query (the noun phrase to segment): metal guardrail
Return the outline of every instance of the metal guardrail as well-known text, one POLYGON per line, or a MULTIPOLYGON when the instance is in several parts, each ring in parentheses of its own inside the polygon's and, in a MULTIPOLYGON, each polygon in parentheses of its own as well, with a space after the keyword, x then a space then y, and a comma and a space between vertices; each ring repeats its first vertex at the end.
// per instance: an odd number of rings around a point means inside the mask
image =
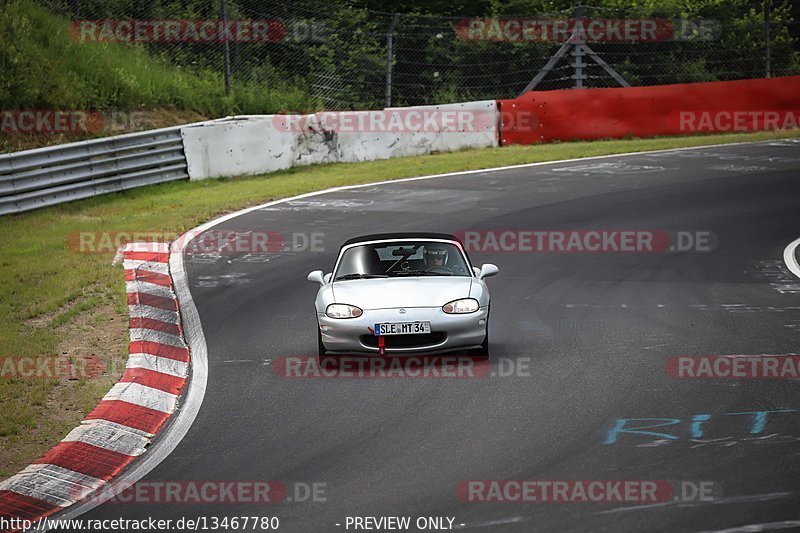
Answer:
POLYGON ((152 184, 189 178, 181 134, 182 126, 167 128, 61 145, 4 155, 0 155, 0 215, 23 212, 47 206, 152 184))

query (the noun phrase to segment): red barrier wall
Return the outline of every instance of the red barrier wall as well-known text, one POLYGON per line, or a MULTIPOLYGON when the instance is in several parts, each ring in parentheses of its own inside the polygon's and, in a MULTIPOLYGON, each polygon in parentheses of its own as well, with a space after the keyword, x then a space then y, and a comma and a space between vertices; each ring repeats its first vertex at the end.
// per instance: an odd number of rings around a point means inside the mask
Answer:
POLYGON ((518 99, 498 101, 501 114, 501 144, 529 144, 555 141, 584 140, 608 138, 645 137, 702 133, 751 131, 800 127, 800 76, 778 78, 641 87, 528 92, 518 99))

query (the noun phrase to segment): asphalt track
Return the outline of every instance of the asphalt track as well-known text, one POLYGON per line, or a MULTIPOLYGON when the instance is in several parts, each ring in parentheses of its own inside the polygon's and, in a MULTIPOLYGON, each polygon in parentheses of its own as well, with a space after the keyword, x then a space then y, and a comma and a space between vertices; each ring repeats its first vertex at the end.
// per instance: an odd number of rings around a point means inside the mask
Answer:
POLYGON ((321 233, 324 252, 299 251, 264 255, 197 255, 186 258, 187 270, 208 345, 209 373, 206 397, 194 425, 175 451, 143 480, 274 480, 325 484, 325 502, 287 502, 272 505, 104 504, 83 518, 179 518, 183 516, 278 516, 281 531, 344 531, 346 516, 451 516, 464 530, 531 531, 680 531, 720 530, 758 524, 789 528, 800 516, 800 395, 797 380, 678 380, 667 375, 665 362, 674 355, 795 354, 800 323, 800 282, 789 273, 782 260, 785 245, 800 237, 800 142, 791 140, 596 159, 379 185, 331 193, 253 211, 222 223, 217 229, 278 232, 283 235, 321 233), (501 274, 488 280, 492 295, 491 341, 495 375, 502 361, 528 364, 528 374, 469 380, 425 379, 281 379, 270 365, 281 356, 314 355, 316 346, 313 300, 317 286, 304 280, 311 269, 330 271, 340 243, 353 235, 385 231, 503 230, 508 229, 647 229, 711 231, 717 242, 712 252, 612 253, 607 254, 471 252, 473 263, 497 263, 501 274), (625 503, 469 503, 455 496, 459 480, 661 480, 714 483, 713 500, 643 506, 625 503), (619 434, 615 444, 606 439, 619 418, 670 418, 681 422, 657 429, 676 438, 659 439, 640 434, 619 434), (702 438, 692 438, 690 419, 704 413, 702 438), (730 414, 773 410, 756 433, 755 415, 730 414))

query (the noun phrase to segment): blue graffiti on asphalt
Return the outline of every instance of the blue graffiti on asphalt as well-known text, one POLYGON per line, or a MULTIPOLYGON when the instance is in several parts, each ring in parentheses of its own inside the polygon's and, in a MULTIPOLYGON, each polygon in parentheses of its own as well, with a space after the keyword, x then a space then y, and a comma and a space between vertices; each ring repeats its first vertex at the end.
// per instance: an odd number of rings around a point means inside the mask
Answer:
MULTIPOLYGON (((608 432, 604 440, 604 444, 615 444, 619 441, 620 435, 643 435, 654 439, 680 440, 684 434, 692 439, 700 439, 704 438, 709 425, 725 420, 721 417, 747 416, 746 425, 751 435, 762 434, 765 430, 770 419, 770 414, 777 413, 788 413, 797 412, 796 408, 772 410, 725 413, 716 415, 708 414, 696 414, 687 419, 677 418, 618 418, 608 432), (670 427, 669 434, 664 428, 654 432, 653 429, 670 427), (687 427, 683 427, 685 421, 687 427)), ((742 427, 740 422, 737 427, 742 427)))

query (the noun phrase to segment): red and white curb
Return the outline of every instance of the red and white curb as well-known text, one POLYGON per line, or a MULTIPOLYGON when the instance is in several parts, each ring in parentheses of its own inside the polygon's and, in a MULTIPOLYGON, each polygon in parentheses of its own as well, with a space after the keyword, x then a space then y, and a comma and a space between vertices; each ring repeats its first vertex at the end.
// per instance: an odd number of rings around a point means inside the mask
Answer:
POLYGON ((116 476, 137 457, 144 453, 151 441, 176 409, 180 393, 185 387, 189 371, 190 353, 184 339, 179 308, 169 267, 170 255, 169 244, 131 243, 122 249, 130 320, 129 356, 124 374, 82 423, 35 463, 0 484, 0 518, 36 521, 58 512, 80 501, 116 476))

